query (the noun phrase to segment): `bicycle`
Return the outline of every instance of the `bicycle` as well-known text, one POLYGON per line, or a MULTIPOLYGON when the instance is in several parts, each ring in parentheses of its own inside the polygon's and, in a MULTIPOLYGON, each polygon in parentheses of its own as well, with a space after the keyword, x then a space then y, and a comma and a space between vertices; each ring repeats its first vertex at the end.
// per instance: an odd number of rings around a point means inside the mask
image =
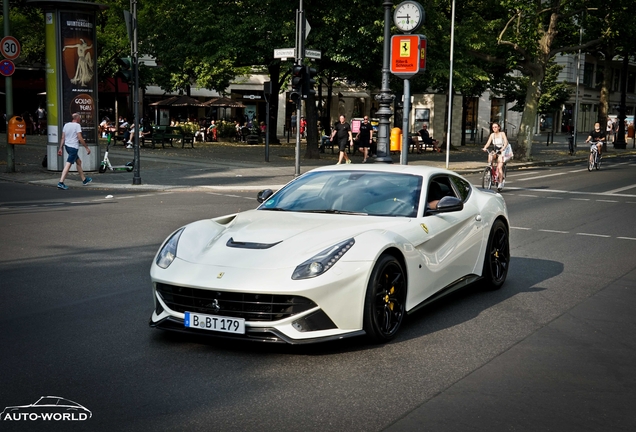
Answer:
POLYGON ((486 189, 491 189, 494 185, 498 192, 502 191, 505 185, 505 179, 507 172, 507 166, 505 161, 503 165, 503 169, 504 179, 500 182, 499 182, 497 170, 497 163, 498 157, 501 157, 500 152, 491 151, 488 153, 493 155, 490 165, 486 166, 482 175, 482 187, 486 189))
POLYGON ((598 171, 600 168, 602 157, 598 152, 597 146, 597 142, 592 142, 591 145, 590 150, 590 154, 588 164, 588 171, 589 171, 591 172, 595 167, 598 171))

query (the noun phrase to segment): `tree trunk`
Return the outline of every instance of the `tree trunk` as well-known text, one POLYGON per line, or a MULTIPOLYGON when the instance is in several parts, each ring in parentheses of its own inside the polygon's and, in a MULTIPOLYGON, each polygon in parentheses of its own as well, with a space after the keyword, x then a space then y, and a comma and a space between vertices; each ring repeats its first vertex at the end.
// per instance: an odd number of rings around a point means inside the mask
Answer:
MULTIPOLYGON (((604 52, 604 62, 603 79, 600 91, 600 96, 598 118, 598 122, 600 123, 602 132, 606 130, 609 108, 609 92, 613 75, 612 60, 614 56, 612 52, 604 52)), ((607 145, 607 138, 603 143, 603 149, 605 152, 607 145)))
POLYGON ((268 131, 269 137, 269 142, 273 144, 280 144, 280 141, 277 137, 278 106, 279 102, 280 86, 279 80, 280 80, 280 62, 274 62, 268 66, 268 70, 270 78, 271 88, 271 95, 269 95, 269 102, 270 106, 269 113, 270 114, 268 131))
POLYGON ((543 79, 544 70, 538 64, 536 70, 529 76, 524 109, 519 130, 517 145, 514 153, 520 155, 522 160, 530 160, 532 151, 533 128, 535 124, 540 96, 540 84, 543 79))

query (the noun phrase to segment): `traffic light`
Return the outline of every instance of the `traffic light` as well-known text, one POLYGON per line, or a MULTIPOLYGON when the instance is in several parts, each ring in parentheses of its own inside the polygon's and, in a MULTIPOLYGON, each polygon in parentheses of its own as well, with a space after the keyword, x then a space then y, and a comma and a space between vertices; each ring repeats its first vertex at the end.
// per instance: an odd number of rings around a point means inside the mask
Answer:
POLYGON ((305 68, 301 65, 293 65, 292 68, 292 79, 291 84, 292 86, 291 99, 296 102, 302 97, 303 86, 304 76, 304 72, 305 68))
POLYGON ((133 82, 133 73, 132 66, 133 66, 131 57, 125 57, 116 59, 116 63, 119 65, 119 69, 115 76, 121 77, 121 78, 128 82, 133 82))
POLYGON ((303 90, 302 94, 305 99, 311 95, 315 95, 314 86, 316 82, 314 78, 317 74, 317 70, 307 65, 304 72, 304 76, 302 82, 303 86, 303 90))

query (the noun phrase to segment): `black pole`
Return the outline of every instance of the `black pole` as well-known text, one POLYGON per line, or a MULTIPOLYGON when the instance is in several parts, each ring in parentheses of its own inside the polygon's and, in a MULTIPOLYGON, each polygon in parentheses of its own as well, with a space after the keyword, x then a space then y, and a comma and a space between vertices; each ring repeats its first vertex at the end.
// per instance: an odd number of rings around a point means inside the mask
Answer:
POLYGON ((135 134, 133 143, 134 151, 134 162, 133 185, 141 185, 140 168, 139 137, 141 122, 139 116, 139 83, 138 50, 137 38, 138 34, 137 11, 137 0, 131 0, 132 4, 133 36, 132 46, 133 48, 132 57, 134 77, 133 89, 134 119, 134 127, 135 134))
POLYGON ((389 86, 390 71, 389 67, 390 59, 390 30, 391 10, 393 6, 393 1, 387 0, 383 1, 384 13, 384 35, 383 54, 382 77, 382 84, 380 92, 375 98, 379 103, 379 108, 376 114, 379 118, 377 139, 376 162, 394 163, 387 151, 389 142, 390 118, 392 114, 391 105, 394 99, 389 86))
POLYGON ((626 149, 625 130, 626 108, 626 101, 627 85, 628 73, 629 57, 626 51, 623 58, 621 86, 621 95, 619 112, 618 119, 619 124, 617 135, 614 141, 614 148, 619 149, 626 149))

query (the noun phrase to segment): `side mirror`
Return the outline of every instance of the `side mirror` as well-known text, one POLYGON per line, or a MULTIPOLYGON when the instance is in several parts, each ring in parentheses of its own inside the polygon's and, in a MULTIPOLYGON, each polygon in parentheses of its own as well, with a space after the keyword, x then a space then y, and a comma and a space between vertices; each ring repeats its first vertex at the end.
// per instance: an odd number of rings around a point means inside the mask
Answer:
POLYGON ((437 202, 437 208, 434 210, 427 210, 426 213, 427 214, 448 213, 463 210, 464 208, 464 202, 456 197, 446 196, 437 202))
POLYGON ((273 191, 270 189, 266 189, 259 192, 258 192, 257 196, 257 200, 259 203, 263 203, 265 201, 272 195, 273 195, 273 191))

